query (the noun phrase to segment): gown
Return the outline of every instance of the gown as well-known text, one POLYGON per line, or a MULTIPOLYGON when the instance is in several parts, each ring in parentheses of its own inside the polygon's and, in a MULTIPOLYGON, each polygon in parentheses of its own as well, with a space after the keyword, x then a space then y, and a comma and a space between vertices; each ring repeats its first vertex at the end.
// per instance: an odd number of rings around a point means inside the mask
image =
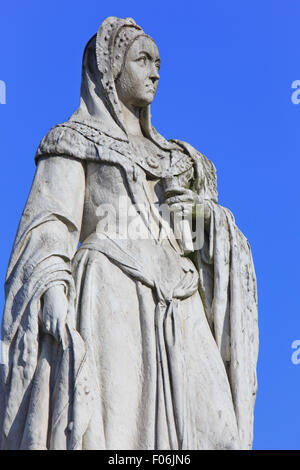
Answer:
POLYGON ((177 140, 167 142, 151 125, 149 108, 140 118, 145 140, 129 141, 116 117, 117 98, 111 95, 112 89, 99 88, 99 63, 95 59, 96 37, 87 44, 84 55, 80 109, 67 121, 51 129, 41 142, 36 155, 37 170, 19 226, 8 266, 5 287, 6 302, 2 322, 2 362, 0 366, 0 382, 3 400, 0 417, 0 449, 158 449, 250 449, 253 436, 253 413, 256 391, 256 364, 258 347, 256 279, 248 241, 237 227, 232 213, 218 204, 215 167, 207 158, 188 144, 177 140), (163 200, 166 181, 190 188, 202 198, 210 209, 209 222, 203 228, 203 244, 193 249, 184 249, 184 231, 176 233, 173 226, 157 209, 163 200), (63 285, 69 304, 65 328, 66 340, 65 348, 44 330, 40 320, 44 293, 55 285, 63 285))

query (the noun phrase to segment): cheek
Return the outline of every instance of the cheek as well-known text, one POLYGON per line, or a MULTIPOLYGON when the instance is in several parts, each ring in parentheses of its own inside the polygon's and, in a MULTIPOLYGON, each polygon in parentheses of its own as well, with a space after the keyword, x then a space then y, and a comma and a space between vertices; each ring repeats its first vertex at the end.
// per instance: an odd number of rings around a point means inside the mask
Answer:
POLYGON ((128 69, 127 74, 128 80, 128 84, 130 88, 135 89, 135 90, 140 89, 145 86, 145 82, 147 75, 146 69, 138 66, 133 66, 128 69))

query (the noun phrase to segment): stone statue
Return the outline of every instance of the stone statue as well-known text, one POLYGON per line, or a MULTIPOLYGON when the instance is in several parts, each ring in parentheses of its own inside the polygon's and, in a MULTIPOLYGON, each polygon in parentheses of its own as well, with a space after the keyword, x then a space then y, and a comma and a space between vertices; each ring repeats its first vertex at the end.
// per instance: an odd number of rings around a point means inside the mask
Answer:
POLYGON ((1 411, 1 449, 248 449, 252 447, 258 342, 256 281, 250 249, 246 239, 236 226, 231 211, 218 205, 215 166, 188 143, 176 140, 166 141, 151 125, 150 105, 154 98, 159 80, 160 56, 155 42, 130 18, 108 17, 87 44, 83 57, 80 106, 68 121, 51 129, 41 142, 36 153, 36 174, 19 226, 9 263, 5 287, 6 302, 2 323, 2 355, 1 376, 3 405, 1 411), (192 226, 198 218, 203 220, 203 241, 197 246, 192 226), (170 209, 170 219, 158 209, 162 203, 170 209))

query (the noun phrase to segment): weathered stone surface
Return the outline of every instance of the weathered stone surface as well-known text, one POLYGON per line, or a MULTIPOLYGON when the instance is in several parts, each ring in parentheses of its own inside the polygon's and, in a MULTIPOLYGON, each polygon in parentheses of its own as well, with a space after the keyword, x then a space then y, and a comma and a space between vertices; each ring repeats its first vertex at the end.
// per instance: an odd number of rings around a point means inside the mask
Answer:
POLYGON ((236 226, 232 213, 218 204, 216 173, 213 163, 188 144, 177 140, 166 141, 151 125, 150 108, 158 86, 160 57, 156 44, 133 20, 111 17, 104 21, 97 34, 88 43, 84 52, 80 106, 67 122, 52 128, 39 146, 36 156, 36 173, 17 233, 6 277, 6 302, 2 325, 3 361, 2 369, 1 447, 5 449, 247 449, 252 446, 258 340, 256 282, 250 249, 246 239, 236 226))

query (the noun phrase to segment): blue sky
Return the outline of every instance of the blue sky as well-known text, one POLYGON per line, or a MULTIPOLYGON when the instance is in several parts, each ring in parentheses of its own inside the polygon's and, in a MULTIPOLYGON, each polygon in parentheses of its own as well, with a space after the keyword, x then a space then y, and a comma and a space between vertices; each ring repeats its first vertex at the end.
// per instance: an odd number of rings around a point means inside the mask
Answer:
MULTIPOLYGON (((0 79, 6 83, 6 104, 0 104, 0 147, 1 165, 0 182, 2 227, 0 237, 0 282, 3 286, 9 256, 19 220, 30 188, 35 168, 33 159, 38 144, 50 127, 67 119, 78 106, 82 55, 85 44, 107 16, 133 17, 157 42, 162 60, 160 85, 152 110, 154 126, 166 137, 184 139, 210 158, 217 167, 220 203, 233 211, 238 225, 251 243, 258 281, 260 344, 258 368, 259 391, 255 411, 254 449, 300 449, 299 421, 300 417, 299 382, 300 365, 292 364, 292 342, 300 338, 299 233, 300 105, 292 102, 292 83, 300 78, 300 61, 299 34, 300 2, 296 0, 212 0, 184 1, 170 0, 149 2, 112 0, 108 2, 70 0, 12 1, 1 4, 0 53, 0 79)), ((4 304, 3 288, 0 298, 0 311, 4 304)))

